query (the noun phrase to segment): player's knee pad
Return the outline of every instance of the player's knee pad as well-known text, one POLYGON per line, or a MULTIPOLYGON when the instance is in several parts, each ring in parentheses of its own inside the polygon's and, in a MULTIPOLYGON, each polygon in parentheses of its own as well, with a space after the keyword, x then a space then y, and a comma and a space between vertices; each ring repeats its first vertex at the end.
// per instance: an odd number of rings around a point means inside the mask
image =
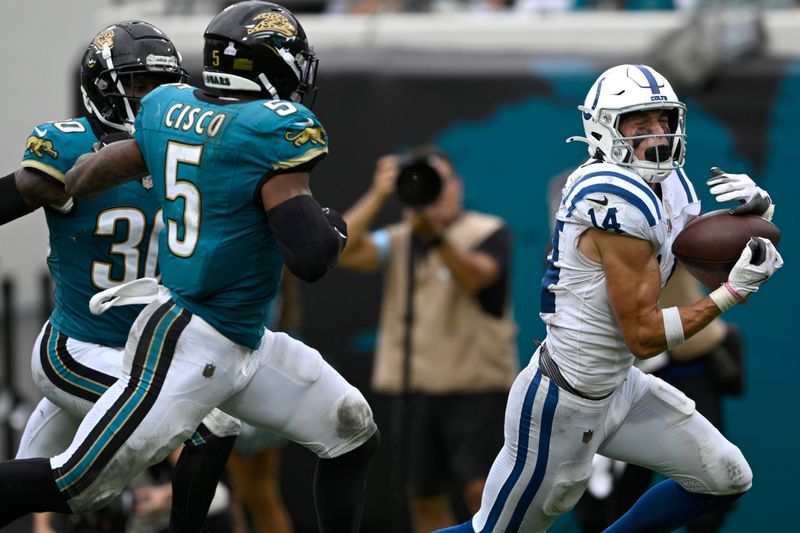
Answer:
POLYGON ((341 398, 336 409, 336 431, 339 437, 347 440, 361 437, 362 442, 367 440, 373 434, 376 427, 371 409, 369 405, 361 393, 356 388, 351 388, 350 391, 341 398))
POLYGON ((574 463, 566 463, 557 466, 554 480, 542 508, 543 512, 548 516, 557 517, 571 510, 577 503, 585 491, 592 473, 592 463, 576 462, 574 463))
POLYGON ((712 494, 721 495, 727 495, 743 493, 751 488, 752 482, 752 470, 738 447, 728 443, 728 445, 721 449, 709 460, 708 469, 715 481, 716 489, 712 494))

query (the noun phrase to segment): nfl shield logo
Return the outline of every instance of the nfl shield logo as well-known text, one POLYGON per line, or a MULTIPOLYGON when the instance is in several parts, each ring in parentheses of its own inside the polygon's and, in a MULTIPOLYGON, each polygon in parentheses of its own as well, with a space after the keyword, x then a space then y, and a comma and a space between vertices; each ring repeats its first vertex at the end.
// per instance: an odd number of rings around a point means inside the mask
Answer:
POLYGON ((590 442, 593 436, 593 432, 592 430, 588 430, 583 433, 582 440, 583 443, 587 443, 590 442))
POLYGON ((141 182, 144 188, 150 190, 153 186, 153 180, 150 174, 146 176, 141 179, 141 182))

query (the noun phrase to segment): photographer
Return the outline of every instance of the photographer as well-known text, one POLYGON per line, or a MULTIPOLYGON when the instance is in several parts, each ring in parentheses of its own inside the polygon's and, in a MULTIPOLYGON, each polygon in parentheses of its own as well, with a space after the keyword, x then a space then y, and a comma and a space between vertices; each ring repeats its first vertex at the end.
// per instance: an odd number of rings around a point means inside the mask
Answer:
POLYGON ((349 228, 349 240, 338 265, 364 271, 384 270, 383 297, 372 383, 374 391, 396 398, 402 407, 402 453, 406 454, 401 467, 406 472, 414 531, 426 533, 454 522, 448 491, 453 484, 459 486, 468 512, 478 510, 483 486, 496 452, 503 444, 503 422, 506 396, 519 364, 514 341, 516 329, 508 296, 511 253, 511 232, 500 218, 462 209, 463 183, 446 155, 436 148, 424 146, 401 157, 390 155, 379 158, 371 188, 344 216, 349 228), (372 232, 368 228, 383 205, 396 193, 404 205, 403 221, 372 232))

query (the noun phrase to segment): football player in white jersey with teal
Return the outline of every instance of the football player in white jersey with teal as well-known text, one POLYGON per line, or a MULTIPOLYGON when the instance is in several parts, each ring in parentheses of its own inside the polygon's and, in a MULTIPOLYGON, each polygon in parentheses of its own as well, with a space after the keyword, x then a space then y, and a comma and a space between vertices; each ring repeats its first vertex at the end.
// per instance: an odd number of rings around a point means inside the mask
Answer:
MULTIPOLYGON (((7 189, 18 194, 16 207, 1 205, 0 214, 3 223, 43 205, 49 232, 48 266, 55 288, 55 307, 34 345, 32 361, 33 379, 44 396, 28 420, 18 451, 17 458, 49 457, 67 449, 82 420, 102 394, 122 376, 124 348, 131 325, 143 306, 116 307, 101 315, 90 314, 89 301, 97 292, 157 273, 158 234, 163 226, 159 202, 148 180, 131 182, 90 199, 74 201, 64 192, 64 176, 82 155, 116 139, 128 138, 140 97, 162 83, 172 83, 187 79, 173 44, 157 27, 142 21, 131 20, 114 24, 101 31, 87 47, 81 61, 81 88, 89 116, 37 125, 28 138, 20 169, 2 181, 7 189)), ((234 440, 239 431, 238 421, 218 411, 202 423, 185 448, 175 478, 172 529, 178 531, 197 530, 202 522, 234 440)))
MULTIPOLYGON (((451 533, 480 532, 541 532, 574 506, 587 486, 595 453, 658 471, 669 479, 651 488, 608 532, 669 532, 699 515, 731 502, 750 488, 752 473, 741 452, 695 410, 693 402, 671 385, 632 366, 635 359, 650 358, 685 341, 726 310, 744 301, 783 264, 773 244, 765 239, 751 240, 723 286, 691 305, 659 309, 659 292, 674 270, 676 260, 670 248, 675 237, 701 209, 697 194, 681 168, 685 152, 685 109, 664 77, 646 65, 619 65, 601 74, 580 107, 586 136, 578 139, 588 143, 591 158, 568 178, 558 212, 552 250, 542 284, 540 314, 547 327, 547 337, 517 379, 509 395, 505 424, 506 442, 489 473, 479 512, 467 523, 440 531, 451 533)), ((742 200, 736 210, 770 217, 774 209, 767 194, 745 175, 717 174, 710 182, 718 201, 742 200)))
POLYGON ((346 227, 338 213, 322 208, 310 194, 310 171, 328 151, 327 135, 314 114, 300 103, 304 94, 313 91, 317 61, 295 16, 283 7, 258 0, 235 3, 212 19, 205 33, 204 82, 219 95, 181 84, 160 86, 143 98, 136 118, 134 140, 116 142, 81 160, 66 176, 67 191, 80 199, 151 173, 166 225, 160 236, 159 258, 163 287, 134 323, 125 350, 125 378, 106 391, 81 425, 69 449, 48 461, 0 463, 0 501, 9 502, 0 509, 0 526, 37 507, 87 509, 111 499, 131 477, 151 463, 162 459, 187 437, 216 406, 258 427, 275 431, 311 449, 319 458, 315 480, 315 500, 321 532, 358 531, 368 465, 378 443, 378 434, 368 402, 313 349, 287 335, 267 330, 268 304, 275 295, 283 263, 299 278, 312 282, 325 274, 335 263, 346 242, 346 227))

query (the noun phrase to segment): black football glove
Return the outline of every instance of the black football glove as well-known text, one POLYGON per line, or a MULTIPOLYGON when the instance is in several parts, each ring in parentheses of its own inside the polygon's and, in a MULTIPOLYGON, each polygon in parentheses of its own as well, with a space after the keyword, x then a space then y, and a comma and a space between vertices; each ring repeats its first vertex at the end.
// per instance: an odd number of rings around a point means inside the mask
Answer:
POLYGON ((340 241, 339 250, 340 253, 346 247, 348 237, 347 224, 341 215, 336 211, 327 207, 323 207, 322 210, 330 225, 339 237, 340 241))

